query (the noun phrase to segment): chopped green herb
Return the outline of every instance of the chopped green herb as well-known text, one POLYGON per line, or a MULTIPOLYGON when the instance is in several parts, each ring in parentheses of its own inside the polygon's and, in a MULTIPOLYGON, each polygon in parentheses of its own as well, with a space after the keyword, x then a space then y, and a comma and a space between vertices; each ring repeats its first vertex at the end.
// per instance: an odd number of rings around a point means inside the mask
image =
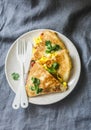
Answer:
POLYGON ((47 68, 47 71, 55 76, 56 76, 57 70, 59 68, 59 64, 56 62, 54 62, 51 67, 47 68))
POLYGON ((46 41, 45 44, 47 48, 46 53, 50 53, 54 51, 57 51, 62 48, 58 45, 54 45, 53 47, 51 41, 46 41))
POLYGON ((32 77, 31 79, 33 83, 36 83, 36 78, 32 77))
POLYGON ((42 88, 38 88, 37 87, 36 94, 38 94, 44 90, 42 88))
POLYGON ((20 76, 19 74, 14 72, 14 73, 11 74, 11 75, 14 80, 18 80, 20 76))
POLYGON ((35 91, 35 86, 31 86, 30 89, 33 91, 35 91))
POLYGON ((38 78, 37 81, 36 85, 39 85, 40 84, 40 80, 38 78))
POLYGON ((47 41, 45 42, 46 44, 44 45, 48 46, 51 46, 51 41, 47 41))
POLYGON ((39 85, 40 84, 40 80, 36 78, 32 77, 31 80, 32 80, 34 85, 39 85))
POLYGON ((48 49, 47 48, 46 53, 51 53, 51 51, 52 50, 48 49))
POLYGON ((57 51, 62 48, 58 45, 55 45, 51 48, 55 51, 57 51))
POLYGON ((56 70, 52 67, 51 67, 47 69, 48 72, 54 75, 56 72, 56 70))
POLYGON ((30 87, 32 91, 35 91, 36 93, 37 94, 41 92, 42 92, 43 89, 41 88, 39 88, 40 82, 41 81, 37 78, 32 77, 31 79, 34 85, 35 86, 32 86, 30 87))
POLYGON ((52 65, 53 68, 57 70, 59 68, 59 64, 56 62, 55 61, 52 65))
POLYGON ((36 94, 39 94, 39 87, 36 87, 36 94))
POLYGON ((40 87, 38 90, 39 93, 43 91, 42 87, 41 89, 40 87))

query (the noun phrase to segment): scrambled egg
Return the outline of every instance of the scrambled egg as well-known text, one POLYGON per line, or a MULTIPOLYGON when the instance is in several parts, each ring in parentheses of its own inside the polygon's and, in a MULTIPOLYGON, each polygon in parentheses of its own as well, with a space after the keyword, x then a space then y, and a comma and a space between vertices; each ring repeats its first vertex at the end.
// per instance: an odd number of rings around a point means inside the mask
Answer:
POLYGON ((34 38, 34 41, 35 45, 40 43, 41 42, 43 41, 41 39, 40 36, 36 38, 34 38))
POLYGON ((51 53, 53 54, 48 54, 47 58, 46 56, 41 56, 43 57, 39 59, 39 62, 43 64, 47 62, 45 61, 47 61, 51 59, 56 58, 54 57, 58 54, 55 53, 51 53))
POLYGON ((43 55, 41 59, 39 59, 40 64, 41 63, 42 64, 46 63, 46 61, 50 60, 46 57, 44 56, 43 55))
MULTIPOLYGON (((37 37, 33 39, 34 41, 34 45, 37 45, 42 42, 41 38, 39 37, 41 36, 37 37)), ((35 52, 35 48, 33 46, 32 52, 34 53, 35 52)))
POLYGON ((53 59, 57 56, 57 53, 55 52, 51 53, 46 54, 45 52, 45 56, 49 58, 50 59, 48 60, 53 59))
POLYGON ((66 87, 67 86, 67 82, 63 82, 63 86, 66 87))
POLYGON ((43 66, 46 70, 48 69, 45 63, 43 66))

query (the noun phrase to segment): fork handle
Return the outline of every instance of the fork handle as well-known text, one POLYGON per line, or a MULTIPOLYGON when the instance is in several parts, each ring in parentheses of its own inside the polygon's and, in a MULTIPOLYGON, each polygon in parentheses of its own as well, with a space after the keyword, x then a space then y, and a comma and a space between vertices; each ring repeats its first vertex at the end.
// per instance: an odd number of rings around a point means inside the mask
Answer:
POLYGON ((21 67, 21 107, 23 108, 27 108, 28 106, 28 100, 25 88, 24 75, 24 67, 22 62, 21 67))
POLYGON ((12 106, 14 109, 18 109, 20 106, 20 85, 16 93, 16 95, 13 102, 12 106))
MULTIPOLYGON (((27 95, 25 89, 25 88, 21 90, 21 107, 23 108, 27 108, 28 106, 28 100, 27 95)), ((24 87, 23 85, 22 87, 24 87)))

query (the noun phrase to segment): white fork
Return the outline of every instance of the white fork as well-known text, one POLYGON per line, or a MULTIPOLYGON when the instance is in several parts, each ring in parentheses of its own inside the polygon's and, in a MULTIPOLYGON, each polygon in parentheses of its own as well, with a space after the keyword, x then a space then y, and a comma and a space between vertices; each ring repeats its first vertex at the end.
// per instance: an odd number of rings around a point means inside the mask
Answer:
POLYGON ((18 42, 17 43, 17 58, 20 64, 21 69, 21 73, 20 77, 21 83, 15 97, 13 102, 12 106, 14 109, 18 109, 20 106, 20 104, 22 108, 27 108, 28 106, 28 99, 25 88, 24 77, 24 63, 26 58, 27 48, 27 43, 26 45, 25 41, 20 42, 22 43, 18 42))

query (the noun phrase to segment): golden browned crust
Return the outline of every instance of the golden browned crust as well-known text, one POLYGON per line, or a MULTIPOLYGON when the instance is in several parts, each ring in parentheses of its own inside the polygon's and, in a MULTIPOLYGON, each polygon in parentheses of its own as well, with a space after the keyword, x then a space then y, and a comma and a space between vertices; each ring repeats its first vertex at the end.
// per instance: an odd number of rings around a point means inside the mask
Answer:
POLYGON ((60 76, 63 80, 64 81, 68 82, 67 81, 69 80, 70 74, 72 68, 72 64, 71 59, 67 50, 63 50, 56 56, 56 60, 60 65, 58 71, 57 71, 60 76))
POLYGON ((60 45, 60 46, 62 49, 66 49, 66 47, 62 40, 61 40, 56 32, 48 31, 50 30, 46 30, 42 32, 40 36, 43 42, 50 40, 52 43, 60 45))
POLYGON ((42 42, 41 43, 35 46, 34 45, 34 50, 33 59, 36 60, 40 59, 44 54, 45 52, 45 44, 46 43, 42 42))
POLYGON ((61 84, 60 83, 57 79, 56 79, 49 73, 40 65, 37 63, 35 63, 33 67, 30 69, 28 77, 26 84, 26 90, 29 97, 31 97, 39 95, 52 93, 57 92, 61 92, 66 90, 68 88, 63 88, 65 87, 61 84), (43 91, 41 93, 37 94, 36 93, 36 92, 31 90, 30 88, 33 84, 32 83, 31 77, 32 79, 32 77, 36 77, 36 78, 40 79, 40 83, 39 87, 43 89, 43 91))

